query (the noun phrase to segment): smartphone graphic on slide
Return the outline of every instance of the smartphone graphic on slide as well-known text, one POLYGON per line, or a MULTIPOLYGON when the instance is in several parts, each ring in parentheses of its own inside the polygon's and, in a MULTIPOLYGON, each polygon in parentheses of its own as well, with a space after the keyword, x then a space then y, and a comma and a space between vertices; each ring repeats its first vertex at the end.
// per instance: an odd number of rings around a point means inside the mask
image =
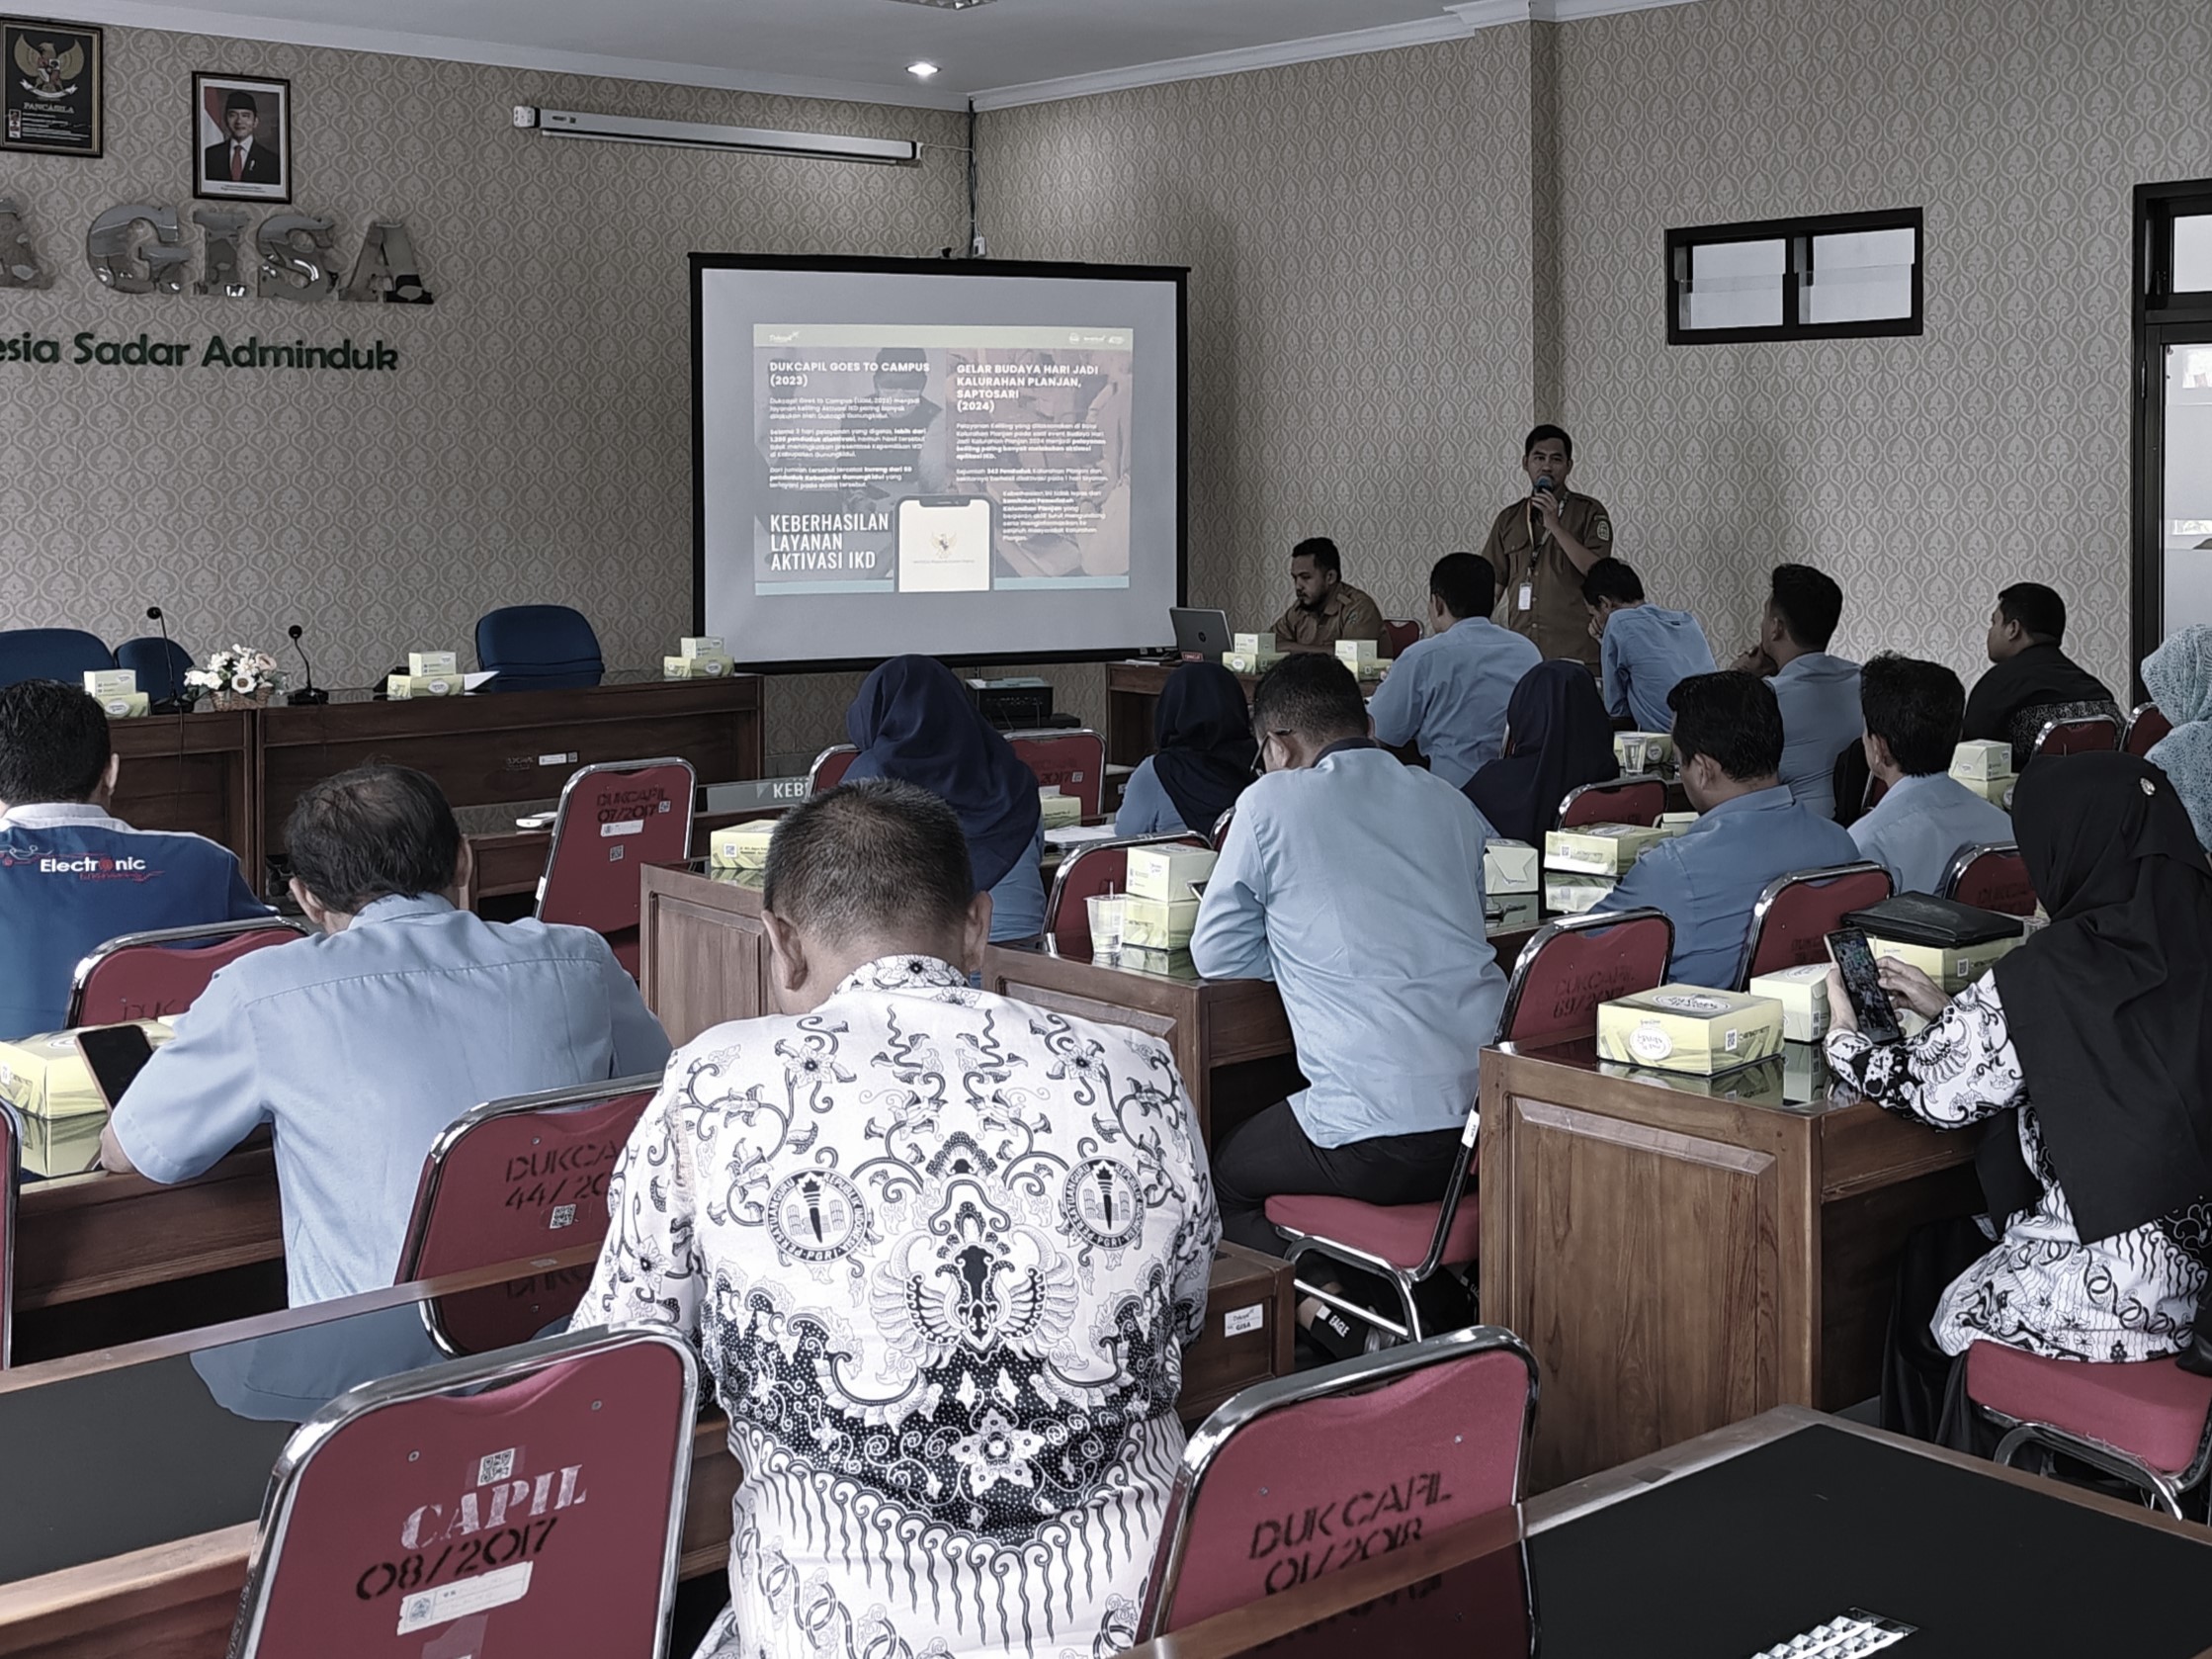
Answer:
POLYGON ((916 496, 900 500, 896 511, 897 586, 900 592, 949 591, 986 591, 990 585, 992 543, 992 504, 987 496, 916 496))

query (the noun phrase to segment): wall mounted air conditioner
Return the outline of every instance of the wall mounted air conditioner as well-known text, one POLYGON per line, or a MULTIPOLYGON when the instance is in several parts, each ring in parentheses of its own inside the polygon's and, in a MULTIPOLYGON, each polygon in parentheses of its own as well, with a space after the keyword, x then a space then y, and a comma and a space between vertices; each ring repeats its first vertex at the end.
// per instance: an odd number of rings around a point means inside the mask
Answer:
POLYGON ((746 128, 516 106, 512 116, 517 129, 535 129, 550 136, 690 148, 777 154, 880 164, 911 164, 919 159, 920 145, 915 141, 746 128))

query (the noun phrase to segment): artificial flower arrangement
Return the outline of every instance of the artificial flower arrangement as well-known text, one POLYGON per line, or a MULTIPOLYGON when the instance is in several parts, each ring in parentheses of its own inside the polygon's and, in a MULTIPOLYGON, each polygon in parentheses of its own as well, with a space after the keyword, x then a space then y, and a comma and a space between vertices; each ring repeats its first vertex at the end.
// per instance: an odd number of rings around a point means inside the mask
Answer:
POLYGON ((228 650, 212 653, 204 667, 187 671, 184 677, 187 685, 212 691, 215 709, 265 705, 286 680, 272 655, 237 644, 228 650))

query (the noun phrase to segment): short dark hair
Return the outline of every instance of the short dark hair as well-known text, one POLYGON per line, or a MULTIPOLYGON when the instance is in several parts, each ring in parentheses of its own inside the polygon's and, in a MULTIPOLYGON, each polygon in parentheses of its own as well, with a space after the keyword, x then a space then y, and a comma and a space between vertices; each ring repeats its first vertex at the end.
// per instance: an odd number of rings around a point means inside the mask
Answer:
POLYGON ((452 883, 462 847, 462 834, 447 798, 436 782, 416 769, 392 764, 368 764, 334 775, 309 786, 294 807, 286 829, 287 850, 294 875, 323 906, 352 915, 379 899, 440 893, 452 883))
POLYGON ((2005 619, 2016 624, 2033 640, 2055 646, 2063 644, 2067 623, 2067 609, 2063 597, 2048 585, 2020 581, 1999 591, 1998 609, 2005 619))
POLYGON ((976 894, 970 851, 957 814, 943 800, 918 786, 891 778, 870 778, 830 789, 792 810, 779 824, 771 839, 764 875, 763 906, 785 920, 835 945, 906 932, 923 942, 963 926, 976 894))
POLYGON ((1621 604, 1643 603, 1646 596, 1644 586, 1635 571, 1621 560, 1609 556, 1598 559, 1583 575, 1582 592, 1585 603, 1593 607, 1608 599, 1621 604))
POLYGON ((25 680, 0 689, 0 802, 12 807, 39 803, 82 803, 88 801, 103 781, 113 751, 108 717, 99 702, 80 689, 54 680, 25 680))
POLYGON ((1546 423, 1535 426, 1529 433, 1524 443, 1524 458, 1542 441, 1553 440, 1560 444, 1569 463, 1573 463, 1574 449, 1572 437, 1564 428, 1555 424, 1546 423))
POLYGON ((1771 577, 1770 602, 1795 642, 1813 652, 1825 651, 1842 615, 1843 595, 1838 583, 1822 571, 1810 566, 1787 564, 1774 567, 1771 577))
POLYGON ((1366 734, 1368 717, 1358 680, 1334 655, 1317 652, 1296 652, 1285 656, 1260 678, 1253 697, 1253 721, 1255 734, 1290 733, 1314 742, 1366 734))
POLYGON ((1312 537, 1300 541, 1293 548, 1291 558, 1294 562, 1301 558, 1311 558, 1319 570, 1341 574, 1341 559, 1339 551, 1331 539, 1324 537, 1312 537))
POLYGON ((1731 780, 1743 783, 1777 774, 1785 742, 1778 702, 1764 678, 1731 670, 1686 677, 1667 696, 1674 714, 1672 733, 1677 759, 1684 764, 1700 753, 1714 760, 1731 780))
POLYGON ((1860 697, 1866 733, 1885 741, 1897 765, 1908 775, 1924 776, 1947 771, 1961 736, 1966 692, 1958 676, 1945 665, 1886 652, 1869 659, 1860 670, 1860 697))
POLYGON ((1461 551, 1445 555, 1432 566, 1429 581, 1429 593, 1441 601, 1452 616, 1459 619, 1489 616, 1494 607, 1496 594, 1494 568, 1489 562, 1471 553, 1461 551))

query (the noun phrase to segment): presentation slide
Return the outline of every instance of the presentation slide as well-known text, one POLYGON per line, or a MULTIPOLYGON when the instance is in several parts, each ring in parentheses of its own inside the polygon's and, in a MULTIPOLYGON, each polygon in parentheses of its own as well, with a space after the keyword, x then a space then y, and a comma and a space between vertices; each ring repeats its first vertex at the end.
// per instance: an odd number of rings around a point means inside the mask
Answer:
POLYGON ((928 261, 777 261, 695 255, 698 624, 744 663, 766 666, 864 661, 908 651, 983 660, 1111 655, 1170 643, 1167 611, 1183 593, 1181 419, 1181 272, 928 261))

